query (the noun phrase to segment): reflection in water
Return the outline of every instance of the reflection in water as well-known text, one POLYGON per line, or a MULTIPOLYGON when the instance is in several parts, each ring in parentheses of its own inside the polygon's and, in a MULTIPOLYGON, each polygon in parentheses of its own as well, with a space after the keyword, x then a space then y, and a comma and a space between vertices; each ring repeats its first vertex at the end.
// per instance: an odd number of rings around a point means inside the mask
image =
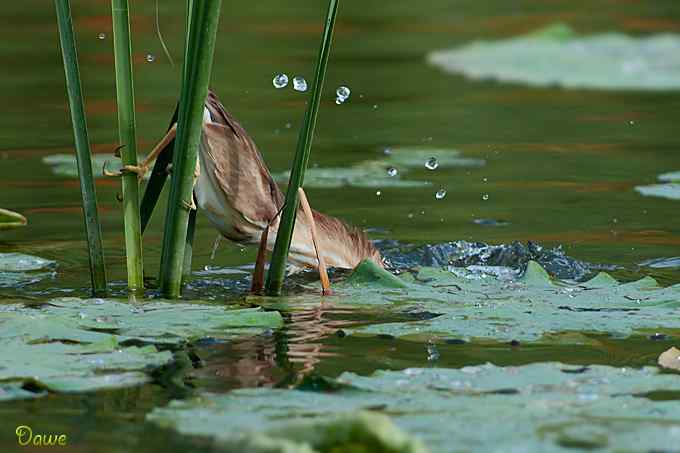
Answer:
POLYGON ((215 391, 224 391, 235 388, 250 387, 292 387, 301 382, 304 377, 314 372, 318 364, 324 359, 339 356, 338 348, 325 340, 338 334, 341 329, 360 324, 355 318, 358 313, 354 310, 335 306, 325 302, 299 307, 286 315, 286 326, 280 331, 226 343, 216 342, 199 344, 197 353, 203 365, 193 371, 189 377, 195 385, 215 391))

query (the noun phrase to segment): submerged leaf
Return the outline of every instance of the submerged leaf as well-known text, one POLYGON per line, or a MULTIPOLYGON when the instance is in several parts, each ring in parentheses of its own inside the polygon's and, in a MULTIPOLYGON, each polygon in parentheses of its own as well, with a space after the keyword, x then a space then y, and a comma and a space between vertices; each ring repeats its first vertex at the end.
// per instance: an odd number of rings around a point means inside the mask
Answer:
POLYGON ((428 56, 428 61, 448 72, 464 75, 473 79, 489 79, 545 87, 556 85, 569 88, 578 88, 612 90, 680 90, 680 34, 661 34, 644 37, 637 37, 616 33, 605 33, 579 37, 565 24, 556 24, 525 35, 498 41, 479 41, 449 50, 433 51, 428 56))
MULTIPOLYGON (((401 371, 380 371, 368 377, 346 372, 339 377, 336 391, 331 393, 280 389, 241 389, 222 395, 206 394, 195 399, 171 402, 167 407, 154 409, 146 418, 162 426, 172 428, 183 434, 209 436, 228 446, 249 445, 249 439, 267 438, 280 448, 267 451, 284 451, 283 445, 306 443, 310 451, 419 451, 371 447, 362 442, 353 450, 321 448, 331 431, 327 427, 346 414, 370 410, 390 415, 394 424, 406 432, 419 437, 433 453, 455 451, 496 451, 498 446, 511 445, 515 451, 567 451, 574 442, 605 447, 613 451, 658 451, 675 448, 680 427, 680 405, 675 401, 654 401, 643 396, 654 391, 680 391, 680 379, 675 375, 661 373, 655 368, 631 369, 602 366, 576 367, 554 362, 506 368, 488 365, 458 369, 408 369, 401 371)), ((367 418, 369 427, 379 419, 367 418)))
POLYGON ((27 219, 22 215, 12 211, 0 208, 0 230, 10 229, 27 225, 27 219))

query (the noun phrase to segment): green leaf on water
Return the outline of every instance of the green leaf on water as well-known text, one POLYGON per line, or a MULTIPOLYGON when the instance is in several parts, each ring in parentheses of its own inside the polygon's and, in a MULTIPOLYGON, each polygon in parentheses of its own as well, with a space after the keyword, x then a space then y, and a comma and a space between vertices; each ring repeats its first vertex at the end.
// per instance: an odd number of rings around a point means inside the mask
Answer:
MULTIPOLYGON (((59 176, 74 178, 78 177, 77 163, 75 154, 54 154, 42 158, 42 162, 50 166, 53 173, 59 176)), ((120 162, 120 160, 115 158, 111 155, 93 154, 92 159, 93 174, 96 178, 103 177, 103 167, 106 162, 120 162)), ((116 169, 112 169, 114 172, 116 169)))
POLYGON ((605 333, 619 337, 625 337, 647 331, 680 331, 680 319, 677 315, 677 308, 680 304, 680 285, 662 288, 650 277, 622 285, 604 272, 587 282, 578 284, 551 279, 539 264, 531 262, 523 276, 510 279, 487 274, 459 275, 457 268, 422 268, 408 278, 399 278, 406 287, 397 289, 373 283, 367 278, 362 278, 362 285, 353 284, 351 279, 334 287, 343 304, 374 307, 382 305, 391 313, 428 314, 427 319, 371 325, 345 330, 353 335, 371 335, 386 334, 416 341, 436 340, 445 338, 482 339, 502 341, 518 340, 548 343, 578 341, 579 336, 561 334, 570 332, 605 333))
MULTIPOLYGON (((405 179, 403 176, 411 170, 419 168, 425 170, 425 162, 433 156, 437 159, 439 167, 443 168, 454 167, 477 167, 485 165, 485 160, 461 157, 460 151, 450 149, 420 148, 395 148, 379 159, 360 162, 348 167, 312 168, 308 169, 305 176, 305 186, 321 188, 336 188, 348 186, 370 188, 387 188, 394 187, 398 188, 421 187, 432 185, 428 180, 405 179), (393 176, 388 175, 388 170, 392 167, 397 168, 397 174, 393 176)), ((290 175, 289 171, 272 175, 277 182, 286 183, 290 175)))
POLYGON ((657 184, 642 186, 636 186, 634 190, 645 196, 653 196, 670 199, 680 200, 680 172, 671 172, 669 173, 665 173, 658 176, 659 181, 666 182, 663 184, 657 184))
POLYGON ((461 74, 476 80, 494 80, 544 87, 559 86, 568 88, 614 90, 680 90, 680 35, 667 33, 640 37, 616 33, 602 33, 579 37, 567 25, 558 23, 518 37, 494 41, 477 41, 454 49, 433 51, 427 56, 430 63, 450 73, 461 74))
POLYGON ((19 253, 0 253, 0 272, 15 272, 38 271, 56 267, 56 262, 54 261, 35 256, 19 253))
POLYGON ((631 369, 602 366, 582 367, 557 363, 541 363, 516 367, 498 367, 490 364, 459 369, 408 369, 401 371, 379 371, 369 377, 344 372, 337 380, 334 393, 279 389, 240 389, 223 395, 207 394, 194 399, 171 402, 167 407, 154 409, 147 417, 151 421, 184 434, 212 437, 231 451, 242 451, 238 447, 255 443, 254 439, 267 439, 270 450, 253 451, 287 451, 283 447, 293 444, 299 451, 423 451, 408 433, 420 440, 434 453, 456 451, 495 451, 501 445, 512 445, 515 451, 572 451, 575 444, 614 451, 660 451, 676 448, 680 429, 680 405, 675 401, 656 401, 644 396, 662 392, 680 392, 680 378, 674 374, 663 374, 656 368, 631 369), (333 450, 326 440, 337 437, 332 420, 350 420, 370 411, 361 427, 362 431, 383 422, 376 418, 378 414, 389 415, 398 429, 407 434, 363 437, 354 450, 340 448, 333 450), (402 438, 401 447, 381 448, 364 443, 369 439, 382 439, 402 438))
MULTIPOLYGON (((78 178, 78 172, 76 158, 75 154, 56 154, 43 157, 42 162, 50 166, 53 173, 58 176, 73 178, 78 178)), ((119 172, 122 168, 122 164, 120 158, 107 154, 94 154, 91 156, 94 178, 104 177, 103 171, 105 164, 107 170, 113 172, 119 172)), ((145 179, 149 178, 151 174, 147 173, 145 179)))
POLYGON ((354 270, 344 284, 362 288, 369 286, 373 286, 389 288, 406 288, 407 284, 402 280, 383 268, 379 266, 372 260, 366 259, 359 264, 354 270))
POLYGON ((671 172, 662 174, 658 176, 659 181, 670 182, 675 182, 680 183, 680 171, 676 171, 678 172, 671 172))
POLYGON ((636 191, 645 196, 652 196, 676 200, 680 200, 680 183, 667 183, 665 184, 659 184, 643 186, 636 186, 635 189, 636 191))
MULTIPOLYGON (((268 312, 258 309, 231 309, 221 306, 192 303, 149 302, 134 304, 108 299, 90 299, 63 298, 52 300, 42 306, 0 305, 0 381, 16 385, 30 382, 54 392, 79 392, 138 385, 149 380, 148 372, 166 364, 172 360, 172 352, 158 350, 156 346, 179 347, 188 342, 206 337, 229 338, 259 334, 265 329, 282 327, 283 322, 279 312, 268 312), (147 346, 131 346, 142 343, 147 346)), ((10 399, 26 396, 19 392, 2 392, 0 387, 0 398, 10 399)))
POLYGON ((0 230, 4 230, 11 229, 27 225, 27 219, 22 215, 12 211, 0 208, 0 230))
POLYGON ((54 276, 54 270, 57 262, 39 257, 20 253, 0 253, 0 288, 10 287, 18 287, 39 282, 40 280, 54 276))
POLYGON ((374 162, 380 162, 407 171, 410 169, 424 169, 427 161, 434 157, 437 162, 438 168, 463 167, 479 167, 484 166, 486 162, 482 159, 462 157, 462 153, 458 150, 441 148, 411 147, 406 147, 402 148, 393 148, 384 160, 374 162))

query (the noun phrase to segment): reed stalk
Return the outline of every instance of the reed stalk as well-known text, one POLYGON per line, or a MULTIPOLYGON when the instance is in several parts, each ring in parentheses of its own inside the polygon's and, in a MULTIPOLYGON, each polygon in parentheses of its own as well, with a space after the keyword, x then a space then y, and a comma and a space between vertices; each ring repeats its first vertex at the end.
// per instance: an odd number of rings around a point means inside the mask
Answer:
POLYGON ((221 4, 221 0, 194 0, 191 6, 191 17, 184 65, 177 134, 173 159, 172 181, 167 210, 161 261, 160 288, 165 297, 176 298, 180 296, 191 202, 193 195, 193 185, 197 159, 197 154, 201 138, 204 107, 210 80, 221 4))
MULTIPOLYGON (((136 126, 134 93, 128 4, 128 0, 112 0, 113 41, 114 46, 117 102, 119 134, 119 143, 121 147, 121 159, 123 165, 137 166, 136 126)), ((136 174, 128 172, 122 175, 123 210, 128 281, 128 287, 131 292, 143 291, 143 264, 141 230, 139 191, 139 182, 136 174)))
POLYGON ((299 135, 297 147, 285 198, 285 204, 279 226, 266 283, 266 294, 271 295, 280 295, 285 276, 286 266, 298 209, 299 199, 298 189, 303 185, 305 172, 308 164, 321 95, 332 42, 333 32, 339 0, 330 0, 321 44, 316 64, 315 77, 311 92, 311 99, 305 114, 303 125, 299 135))
POLYGON ((90 273, 93 294, 97 296, 105 295, 107 291, 106 274, 102 241, 101 228, 98 215, 97 202, 93 173, 90 148, 76 47, 69 0, 55 0, 60 41, 64 66, 67 89, 75 142, 76 156, 84 216, 85 229, 87 238, 90 273))

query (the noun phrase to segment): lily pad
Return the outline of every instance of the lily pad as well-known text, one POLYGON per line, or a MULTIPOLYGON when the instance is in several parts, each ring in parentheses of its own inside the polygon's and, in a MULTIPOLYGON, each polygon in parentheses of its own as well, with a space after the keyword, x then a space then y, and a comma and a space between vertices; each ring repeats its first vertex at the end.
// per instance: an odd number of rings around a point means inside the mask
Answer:
POLYGON ((17 287, 29 285, 54 276, 55 261, 50 260, 35 256, 19 253, 0 253, 0 288, 17 287))
POLYGON ((112 300, 64 298, 53 300, 37 308, 15 304, 0 305, 0 381, 11 385, 4 393, 0 387, 0 399, 22 398, 26 396, 14 387, 29 382, 53 392, 79 392, 138 385, 149 380, 148 372, 172 361, 172 352, 160 351, 156 347, 178 347, 190 341, 206 337, 232 338, 260 333, 265 329, 280 327, 283 323, 279 312, 268 312, 258 309, 230 309, 220 306, 191 303, 150 302, 141 304, 132 304, 112 300))
POLYGON ((680 183, 667 183, 665 184, 659 184, 643 186, 636 186, 635 189, 636 191, 645 196, 652 196, 676 200, 680 200, 680 183))
MULTIPOLYGON (((74 154, 56 154, 43 157, 42 161, 51 167, 53 173, 58 176, 73 178, 78 178, 78 171, 76 157, 74 154)), ((93 171, 93 176, 96 178, 104 177, 103 170, 105 164, 107 169, 112 172, 118 172, 122 167, 121 161, 112 155, 104 154, 94 154, 91 156, 93 171)), ((147 173, 144 178, 151 176, 147 173)))
POLYGON ((462 153, 459 150, 439 148, 426 148, 419 147, 415 148, 394 148, 383 161, 396 167, 407 170, 410 169, 425 168, 425 163, 430 159, 434 157, 436 159, 438 168, 460 167, 480 167, 485 165, 486 161, 482 159, 462 157, 462 153))
MULTIPOLYGON (((360 162, 349 167, 311 168, 307 170, 305 177, 305 185, 309 187, 328 188, 337 188, 346 186, 372 188, 380 188, 399 187, 403 188, 416 187, 422 187, 431 185, 430 181, 406 179, 402 176, 410 170, 418 168, 425 169, 425 162, 432 157, 436 157, 439 167, 477 167, 485 165, 485 160, 461 157, 460 151, 449 149, 411 148, 394 148, 382 158, 360 162), (393 167, 398 171, 390 177, 387 170, 393 167)), ((282 183, 287 183, 291 173, 287 171, 272 175, 276 181, 282 183)))
POLYGON ((643 37, 630 36, 619 33, 603 33, 580 37, 566 24, 556 24, 525 35, 498 41, 479 41, 449 50, 432 51, 427 57, 430 63, 450 73, 461 74, 473 79, 513 82, 542 87, 559 86, 569 88, 612 90, 680 90, 680 34, 660 34, 643 37))
MULTIPOLYGON (((178 345, 201 338, 208 337, 228 339, 243 336, 258 334, 265 329, 283 327, 282 315, 275 311, 265 311, 259 308, 235 309, 228 309, 222 306, 194 303, 149 302, 137 304, 133 304, 107 299, 96 299, 60 298, 52 300, 38 311, 29 307, 19 310, 20 315, 28 315, 35 319, 45 320, 51 323, 62 322, 69 330, 73 325, 90 335, 103 330, 116 334, 119 341, 135 340, 153 344, 178 345)), ((32 328, 26 335, 41 336, 40 329, 32 328)), ((5 332, 12 332, 11 328, 5 328, 5 332)), ((6 334, 0 333, 0 338, 6 334)))
POLYGON ((634 190, 645 196, 653 196, 671 199, 680 199, 680 172, 671 172, 669 173, 665 173, 658 176, 659 181, 666 182, 663 184, 658 184, 642 186, 636 186, 634 190))
POLYGON ((670 182, 676 182, 680 183, 680 171, 676 171, 678 172, 671 172, 662 174, 658 176, 659 181, 670 182))
MULTIPOLYGON (((349 451, 317 448, 332 430, 298 429, 299 424, 325 426, 345 414, 369 411, 389 415, 398 428, 422 440, 433 453, 450 452, 498 451, 499 446, 512 446, 513 451, 573 451, 573 447, 605 448, 609 451, 660 451, 676 448, 680 439, 680 405, 675 401, 655 401, 644 396, 658 392, 674 392, 680 390, 680 376, 661 373, 657 368, 623 369, 604 366, 580 367, 550 362, 518 367, 502 368, 490 364, 459 369, 408 369, 401 371, 380 371, 369 377, 344 372, 334 383, 334 392, 321 392, 279 389, 241 389, 223 395, 207 394, 190 400, 174 401, 166 407, 154 409, 146 418, 164 427, 170 427, 184 434, 211 437, 228 446, 227 451, 244 451, 232 448, 261 437, 278 440, 278 448, 265 451, 283 451, 287 441, 304 442, 309 449, 292 451, 349 451)), ((364 447, 353 451, 415 451, 375 449, 364 447)))
MULTIPOLYGON (((376 188, 399 187, 405 188, 412 187, 422 187, 431 185, 428 181, 408 180, 403 179, 398 175, 391 178, 387 173, 387 166, 373 162, 366 162, 349 167, 312 168, 308 169, 305 175, 305 186, 319 188, 337 188, 349 186, 353 187, 376 188)), ((272 175, 278 183, 285 183, 289 182, 290 172, 288 171, 272 175)))
MULTIPOLYGON (((42 162, 50 166, 54 174, 60 176, 74 178, 78 177, 77 163, 75 154, 55 154, 43 157, 42 162)), ((91 157, 92 162, 93 174, 95 178, 103 177, 103 173, 102 171, 104 164, 108 161, 114 161, 113 156, 109 155, 93 154, 91 157)))
POLYGON ((476 272, 472 275, 458 273, 459 268, 422 268, 414 274, 406 273, 402 281, 408 284, 406 288, 385 287, 381 277, 363 273, 362 287, 358 288, 350 282, 336 285, 335 289, 344 304, 367 305, 385 305, 391 312, 426 313, 430 315, 424 320, 370 325, 346 330, 356 335, 373 335, 384 334, 420 341, 457 337, 467 339, 509 340, 544 342, 584 341, 582 336, 559 335, 565 332, 606 333, 619 337, 625 337, 648 330, 680 330, 680 318, 676 315, 680 303, 680 285, 662 288, 650 276, 636 282, 621 284, 607 274, 602 273, 587 282, 576 284, 552 279, 536 262, 530 262, 524 275, 510 278, 506 274, 497 275, 476 272))
POLYGON ((19 253, 0 253, 0 272, 16 272, 37 271, 56 267, 55 261, 31 255, 19 253))
POLYGON ((0 230, 11 229, 27 225, 27 219, 22 215, 12 211, 0 208, 0 230))

